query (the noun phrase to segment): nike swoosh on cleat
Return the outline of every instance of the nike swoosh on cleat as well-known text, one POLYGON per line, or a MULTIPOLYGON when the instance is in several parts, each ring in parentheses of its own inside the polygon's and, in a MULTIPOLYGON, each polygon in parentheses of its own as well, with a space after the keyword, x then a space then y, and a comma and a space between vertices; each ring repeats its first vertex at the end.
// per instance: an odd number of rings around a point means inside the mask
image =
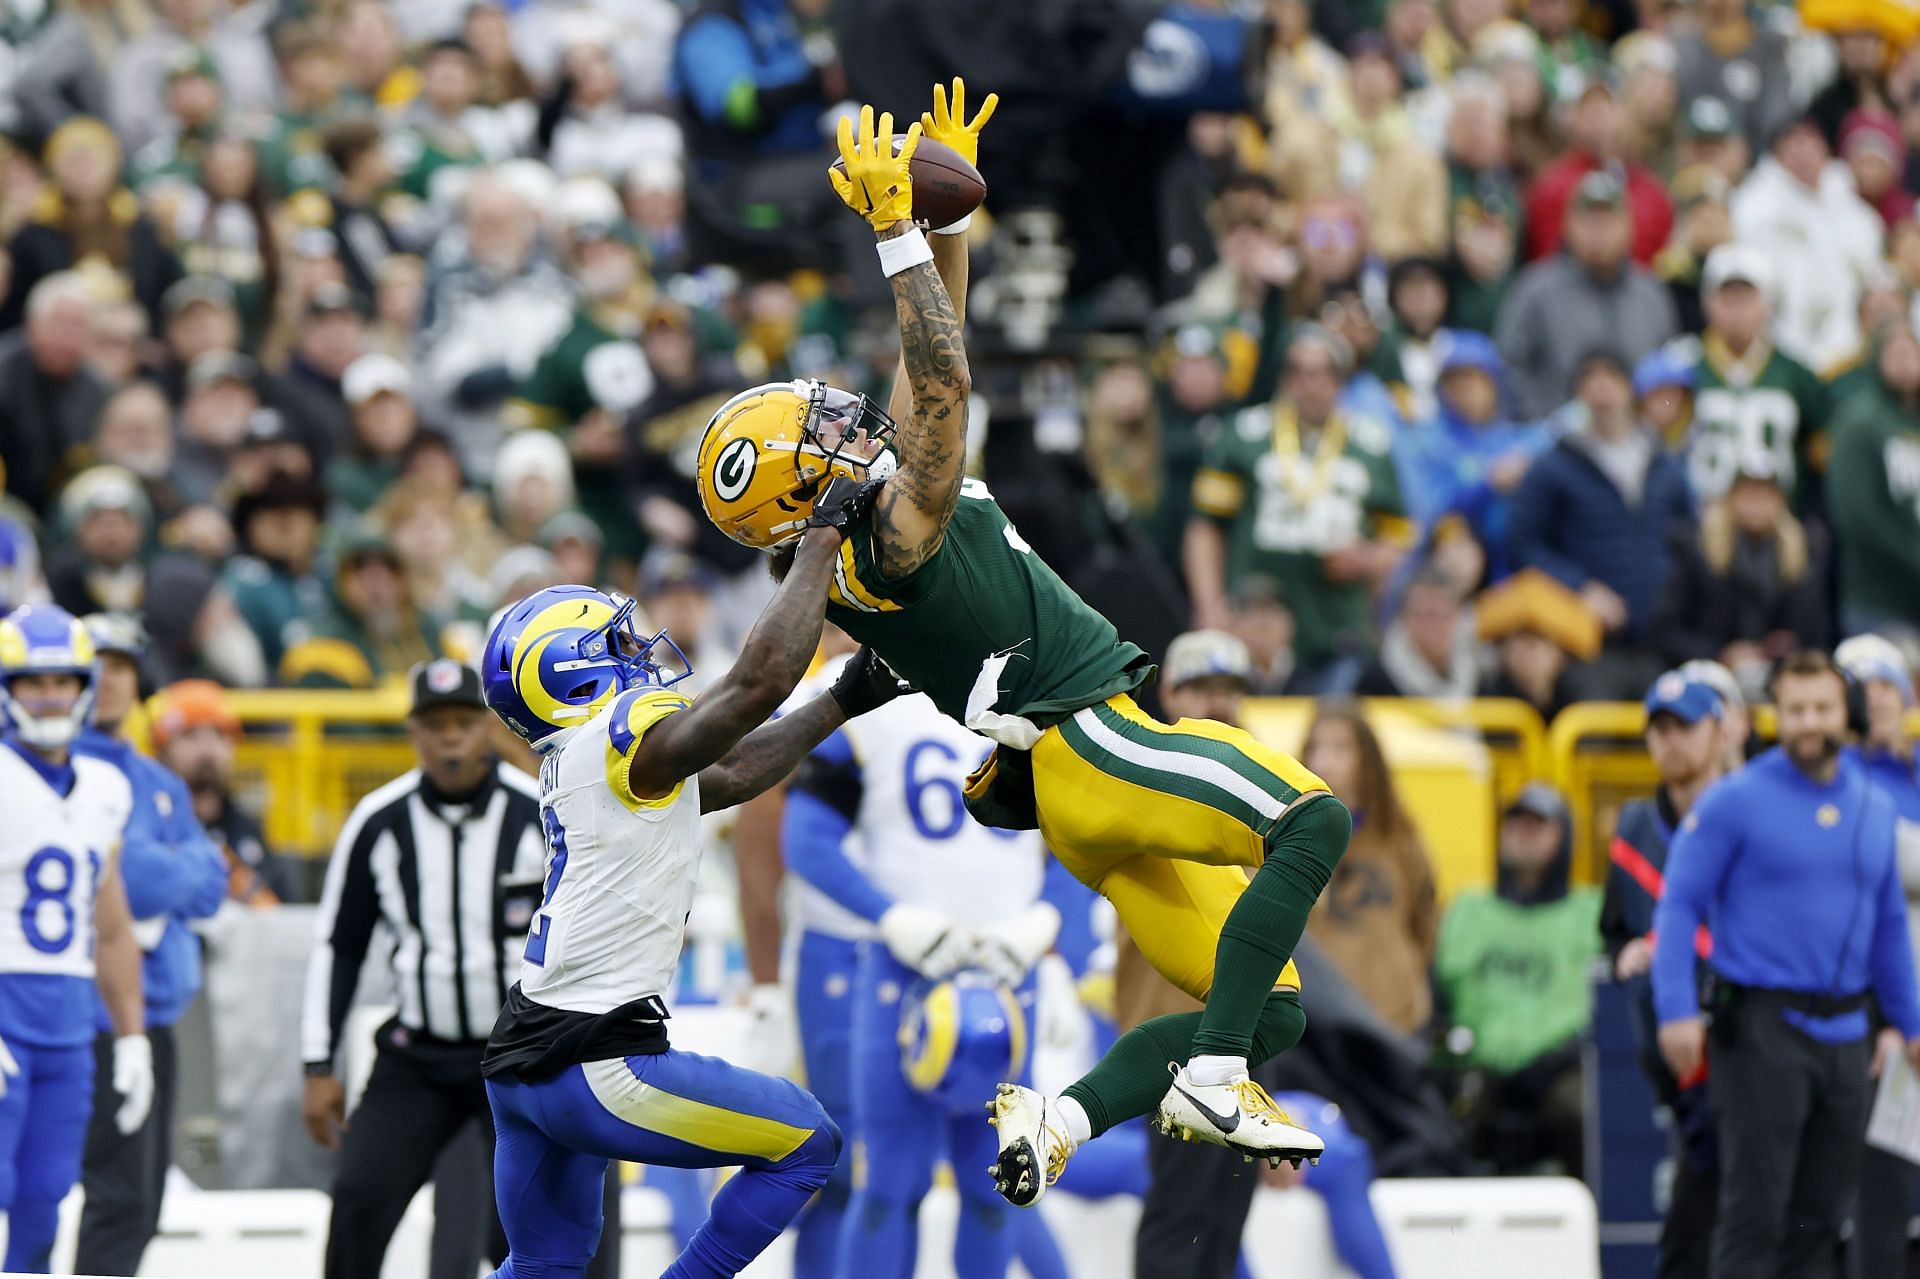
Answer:
POLYGON ((1212 1123, 1214 1127, 1223 1133, 1231 1133, 1237 1130, 1241 1117, 1237 1111, 1230 1116, 1224 1116, 1213 1110, 1174 1082, 1173 1088, 1212 1123))

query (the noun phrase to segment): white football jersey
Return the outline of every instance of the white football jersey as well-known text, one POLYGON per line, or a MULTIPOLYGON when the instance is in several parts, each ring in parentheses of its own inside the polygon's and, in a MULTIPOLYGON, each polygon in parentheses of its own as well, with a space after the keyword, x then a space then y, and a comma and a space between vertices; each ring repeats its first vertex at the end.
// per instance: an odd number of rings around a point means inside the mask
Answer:
POLYGON ((544 895, 529 934, 519 983, 526 997, 549 1007, 598 1015, 647 995, 668 996, 672 991, 701 856, 700 803, 697 778, 687 778, 660 800, 638 799, 628 785, 628 764, 645 730, 691 703, 678 692, 649 688, 624 692, 591 721, 575 730, 543 763, 540 780, 541 821, 548 848, 544 895))
MULTIPOLYGON (((788 936, 796 939, 801 932, 814 932, 851 941, 864 941, 877 935, 873 925, 797 875, 787 874, 783 880, 786 903, 788 936)), ((782 714, 805 704, 829 688, 849 657, 840 656, 830 659, 800 683, 781 709, 782 714)), ((864 868, 864 854, 859 831, 850 831, 842 849, 855 866, 864 868)))
POLYGON ((95 975, 93 910, 97 884, 119 848, 132 807, 132 789, 124 772, 108 762, 87 756, 73 756, 74 786, 62 797, 12 746, 0 746, 0 795, 5 797, 6 820, 0 823, 0 974, 38 974, 91 979, 95 975))
POLYGON ((1017 915, 1041 896, 1046 849, 1037 832, 1004 831, 980 825, 963 807, 965 778, 984 760, 994 744, 941 713, 926 695, 905 696, 843 726, 861 773, 862 796, 855 825, 862 847, 861 865, 874 886, 891 900, 938 911, 964 925, 990 924, 1017 915))

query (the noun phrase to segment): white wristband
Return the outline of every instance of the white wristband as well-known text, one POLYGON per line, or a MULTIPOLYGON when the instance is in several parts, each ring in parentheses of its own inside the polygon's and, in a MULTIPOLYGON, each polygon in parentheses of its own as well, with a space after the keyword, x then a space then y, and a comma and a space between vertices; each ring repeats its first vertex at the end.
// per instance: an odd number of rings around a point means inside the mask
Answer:
POLYGON ((912 227, 905 234, 877 241, 877 249, 884 276, 891 277, 918 265, 932 261, 933 253, 920 228, 912 227))
POLYGON ((933 234, 942 235, 954 235, 966 233, 970 225, 972 215, 970 211, 960 219, 946 226, 933 229, 933 234))

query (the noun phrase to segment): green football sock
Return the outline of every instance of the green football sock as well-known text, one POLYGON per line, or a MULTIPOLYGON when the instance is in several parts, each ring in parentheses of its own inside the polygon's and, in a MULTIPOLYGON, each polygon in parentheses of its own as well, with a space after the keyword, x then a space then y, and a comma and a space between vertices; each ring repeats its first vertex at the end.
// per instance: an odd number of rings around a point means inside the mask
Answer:
MULTIPOLYGON (((1150 1020, 1121 1036, 1088 1074, 1065 1089, 1063 1095, 1074 1098, 1086 1112, 1094 1137, 1120 1122, 1155 1111, 1170 1085, 1170 1066, 1183 1064, 1191 1054, 1194 1036, 1201 1024, 1202 1012, 1167 1014, 1150 1020)), ((1253 1064, 1264 1061, 1297 1043, 1306 1021, 1297 991, 1272 990, 1260 1009, 1251 1041, 1253 1064)))
POLYGON ((1269 838, 1267 858, 1229 914, 1217 945, 1213 982, 1199 1028, 1192 1038, 1191 1054, 1249 1057, 1256 1023, 1273 986, 1299 943, 1310 913, 1347 846, 1352 830, 1351 815, 1341 801, 1324 795, 1301 805, 1269 838))

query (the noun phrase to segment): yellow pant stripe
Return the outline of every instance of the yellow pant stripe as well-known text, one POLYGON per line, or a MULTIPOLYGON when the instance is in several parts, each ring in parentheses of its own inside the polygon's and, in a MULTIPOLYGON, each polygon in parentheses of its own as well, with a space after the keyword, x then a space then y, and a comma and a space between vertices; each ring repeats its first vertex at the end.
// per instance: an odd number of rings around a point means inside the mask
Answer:
POLYGON ((811 1131, 759 1116, 742 1113, 665 1092, 637 1079, 622 1058, 583 1063, 582 1071, 593 1094, 609 1112, 631 1125, 706 1149, 777 1161, 787 1157, 811 1136, 811 1131))

